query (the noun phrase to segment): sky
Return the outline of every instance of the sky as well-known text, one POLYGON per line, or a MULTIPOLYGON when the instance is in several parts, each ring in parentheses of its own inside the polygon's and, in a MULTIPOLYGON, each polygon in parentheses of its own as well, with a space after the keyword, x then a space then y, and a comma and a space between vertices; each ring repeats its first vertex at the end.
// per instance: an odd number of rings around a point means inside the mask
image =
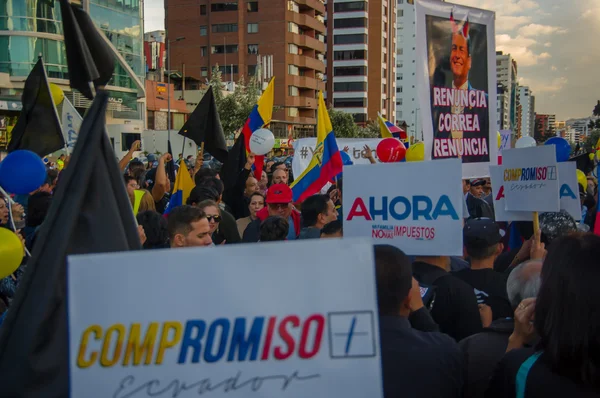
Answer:
MULTIPOLYGON (((600 98, 600 73, 595 72, 600 65, 600 52, 596 50, 596 41, 600 34, 600 0, 454 0, 454 3, 496 11, 496 49, 512 55, 517 62, 519 84, 530 86, 536 99, 535 109, 537 113, 556 114, 557 121, 590 116, 594 106, 600 98)), ((145 0, 145 32, 164 28, 164 0, 145 0)))

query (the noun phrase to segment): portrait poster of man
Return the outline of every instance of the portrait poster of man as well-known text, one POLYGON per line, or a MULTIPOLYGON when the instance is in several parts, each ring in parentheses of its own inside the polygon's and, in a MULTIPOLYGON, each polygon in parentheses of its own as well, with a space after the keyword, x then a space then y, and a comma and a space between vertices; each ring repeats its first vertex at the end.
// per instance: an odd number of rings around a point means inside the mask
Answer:
POLYGON ((497 163, 496 98, 496 73, 494 29, 494 12, 467 7, 431 0, 420 0, 416 3, 417 82, 421 119, 427 159, 461 158, 463 163, 463 178, 483 177, 489 175, 488 165, 497 163))

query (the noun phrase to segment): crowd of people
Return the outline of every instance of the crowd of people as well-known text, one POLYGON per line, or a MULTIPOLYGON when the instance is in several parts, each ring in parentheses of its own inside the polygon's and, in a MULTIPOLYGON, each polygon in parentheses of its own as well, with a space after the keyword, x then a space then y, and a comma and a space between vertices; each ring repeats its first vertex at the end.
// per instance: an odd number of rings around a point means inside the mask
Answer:
MULTIPOLYGON (((592 234, 598 197, 596 178, 589 177, 587 187, 580 186, 581 202, 587 216, 579 223, 565 212, 540 214, 540 230, 534 231, 532 222, 499 223, 494 220, 493 188, 487 178, 463 181, 465 216, 462 257, 434 256, 409 257, 398 248, 387 245, 374 245, 380 326, 382 366, 385 397, 536 397, 559 396, 585 397, 600 396, 600 291, 593 286, 600 277, 600 237, 592 234)), ((290 186, 294 176, 286 163, 267 161, 259 180, 254 172, 255 157, 250 153, 235 182, 226 187, 217 169, 205 166, 203 157, 175 160, 177 168, 187 167, 195 184, 185 204, 169 209, 169 201, 174 181, 169 180, 166 165, 172 160, 169 154, 143 161, 133 158, 139 147, 137 141, 119 163, 144 249, 195 247, 303 239, 339 238, 343 236, 342 177, 321 193, 311 196, 300 204, 294 203, 290 186)), ((17 228, 26 248, 31 252, 36 242, 36 234, 52 203, 52 194, 60 180, 58 168, 48 168, 46 182, 34 193, 0 201, 0 226, 17 228)), ((25 262, 13 275, 0 280, 0 312, 10 311, 10 304, 26 266, 25 262)))

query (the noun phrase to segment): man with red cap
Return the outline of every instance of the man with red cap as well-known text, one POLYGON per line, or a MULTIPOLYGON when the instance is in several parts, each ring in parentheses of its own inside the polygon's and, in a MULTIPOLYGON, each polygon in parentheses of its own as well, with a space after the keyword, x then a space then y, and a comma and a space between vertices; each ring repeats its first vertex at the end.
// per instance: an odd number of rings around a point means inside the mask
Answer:
POLYGON ((289 230, 287 240, 294 240, 298 238, 301 228, 301 217, 299 212, 292 205, 293 196, 291 188, 284 184, 274 184, 268 189, 266 197, 266 207, 256 213, 257 219, 251 222, 245 230, 243 238, 243 242, 258 242, 260 235, 260 225, 268 216, 276 216, 281 217, 287 220, 289 224, 289 230))

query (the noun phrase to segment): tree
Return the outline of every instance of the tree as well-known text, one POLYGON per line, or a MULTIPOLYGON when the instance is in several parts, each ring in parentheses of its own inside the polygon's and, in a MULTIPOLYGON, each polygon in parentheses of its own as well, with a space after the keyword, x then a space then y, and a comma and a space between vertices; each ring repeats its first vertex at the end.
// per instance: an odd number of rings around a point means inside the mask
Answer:
POLYGON ((331 108, 328 111, 329 115, 336 138, 355 138, 359 136, 359 127, 355 123, 352 115, 348 113, 331 108))
POLYGON ((593 110, 593 116, 600 117, 600 100, 598 100, 596 105, 595 106, 593 110))
POLYGON ((600 129, 596 129, 592 131, 591 131, 589 136, 585 141, 584 145, 584 149, 588 152, 596 152, 596 144, 600 138, 600 129))
POLYGON ((369 121, 367 125, 364 127, 359 127, 359 132, 358 137, 361 138, 379 138, 381 137, 381 133, 380 128, 377 122, 371 121, 369 121))

